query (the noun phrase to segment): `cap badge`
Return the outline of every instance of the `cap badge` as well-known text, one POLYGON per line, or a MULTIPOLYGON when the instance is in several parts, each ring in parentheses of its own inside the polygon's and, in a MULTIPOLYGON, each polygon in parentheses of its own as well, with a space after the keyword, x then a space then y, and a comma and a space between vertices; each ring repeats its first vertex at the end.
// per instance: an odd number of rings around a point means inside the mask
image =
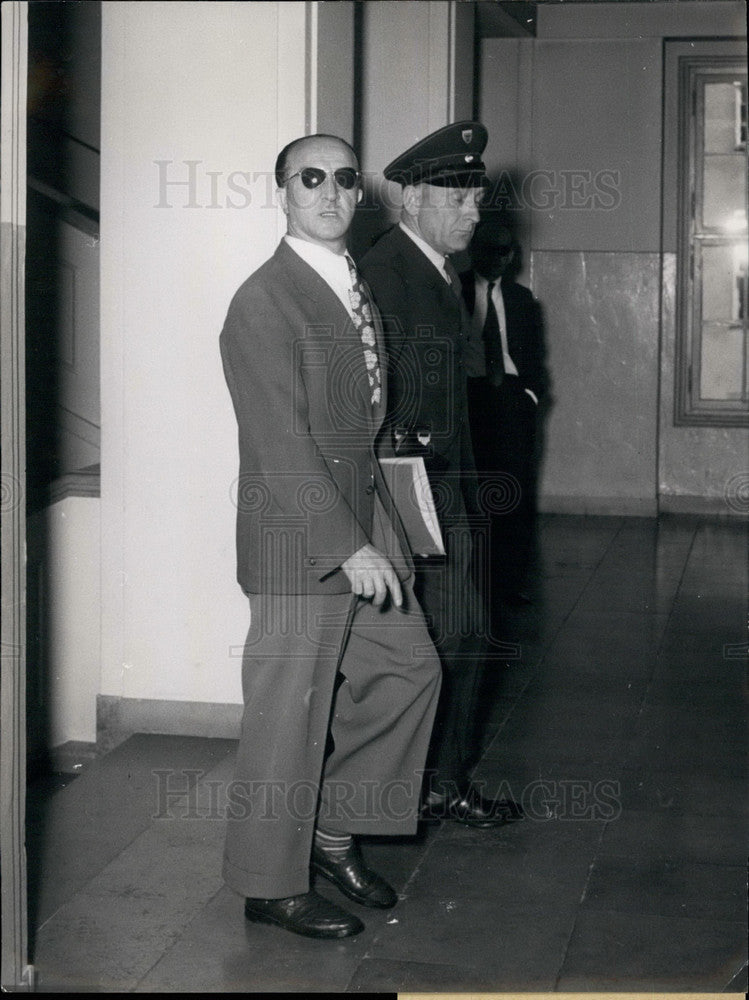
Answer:
POLYGON ((467 145, 471 143, 473 136, 473 129, 464 129, 461 133, 463 141, 467 145))

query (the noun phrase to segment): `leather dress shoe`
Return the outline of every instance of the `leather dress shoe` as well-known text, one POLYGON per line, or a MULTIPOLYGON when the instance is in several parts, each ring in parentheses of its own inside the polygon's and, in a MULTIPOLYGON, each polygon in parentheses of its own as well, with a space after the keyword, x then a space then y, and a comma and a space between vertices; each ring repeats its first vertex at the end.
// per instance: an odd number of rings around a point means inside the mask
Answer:
POLYGON ((463 792, 433 803, 427 802, 422 808, 420 816, 424 820, 447 819, 475 828, 492 828, 507 824, 524 818, 524 812, 519 804, 509 799, 490 800, 483 797, 472 787, 463 792))
POLYGON ((246 898, 245 903, 245 917, 250 921, 275 925, 297 934, 315 938, 339 938, 356 935, 364 929, 364 925, 359 919, 313 891, 302 894, 278 899, 246 898))
POLYGON ((346 896, 364 906, 386 909, 395 905, 398 898, 396 892, 383 878, 366 866, 356 843, 354 840, 341 860, 333 858, 314 844, 311 859, 311 869, 331 881, 346 896))

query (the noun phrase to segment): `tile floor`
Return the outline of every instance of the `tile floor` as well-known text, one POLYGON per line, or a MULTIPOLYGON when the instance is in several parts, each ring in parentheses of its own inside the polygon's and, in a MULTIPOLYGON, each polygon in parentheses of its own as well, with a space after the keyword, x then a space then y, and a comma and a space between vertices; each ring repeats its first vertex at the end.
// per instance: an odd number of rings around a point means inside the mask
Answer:
POLYGON ((411 839, 364 841, 365 856, 397 887, 402 900, 392 912, 360 911, 367 929, 356 938, 333 943, 309 940, 243 921, 242 901, 221 883, 221 787, 231 778, 233 741, 137 734, 76 777, 52 775, 29 788, 29 889, 34 958, 40 992, 138 992, 661 991, 736 992, 746 990, 747 840, 747 524, 727 520, 616 518, 546 515, 540 519, 534 605, 504 615, 500 635, 517 655, 488 665, 484 690, 481 751, 475 772, 489 793, 509 793, 526 804, 526 821, 492 831, 474 831, 449 823, 430 826, 411 839))

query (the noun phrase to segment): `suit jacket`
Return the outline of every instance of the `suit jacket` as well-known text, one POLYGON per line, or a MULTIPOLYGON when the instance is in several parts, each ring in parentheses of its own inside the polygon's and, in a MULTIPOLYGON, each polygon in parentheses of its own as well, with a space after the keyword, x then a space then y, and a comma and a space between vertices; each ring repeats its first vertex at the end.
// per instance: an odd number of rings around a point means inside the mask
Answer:
POLYGON ((396 225, 383 235, 361 260, 360 267, 371 288, 382 317, 388 356, 388 405, 381 445, 382 453, 392 453, 392 433, 397 428, 413 431, 425 431, 431 435, 424 459, 443 521, 463 518, 467 509, 470 514, 477 514, 475 467, 468 423, 463 348, 466 333, 464 312, 452 288, 411 238, 396 225))
MULTIPOLYGON (((245 593, 327 594, 349 592, 351 583, 339 566, 381 529, 395 530, 406 554, 407 545, 375 455, 374 442, 384 416, 386 396, 379 407, 372 407, 361 339, 341 301, 318 274, 282 240, 273 256, 242 284, 231 301, 220 338, 223 365, 238 424, 239 476, 236 485, 237 578, 245 593)), ((385 355, 379 318, 374 317, 379 355, 385 355)), ((393 559, 402 580, 410 574, 410 564, 393 559)))
MULTIPOLYGON (((540 400, 547 387, 545 367, 543 338, 539 306, 529 289, 511 279, 503 278, 500 282, 505 311, 508 351, 517 369, 522 386, 532 390, 540 400)), ((469 311, 473 313, 475 302, 475 279, 473 271, 461 275, 464 299, 469 311)))

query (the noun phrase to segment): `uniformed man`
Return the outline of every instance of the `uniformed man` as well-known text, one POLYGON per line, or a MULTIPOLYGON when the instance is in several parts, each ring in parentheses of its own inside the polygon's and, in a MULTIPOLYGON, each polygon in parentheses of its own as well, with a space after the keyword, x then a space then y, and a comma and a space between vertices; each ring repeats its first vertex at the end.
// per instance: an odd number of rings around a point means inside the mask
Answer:
POLYGON ((444 667, 442 690, 428 760, 428 783, 422 815, 443 817, 476 827, 496 826, 518 816, 513 802, 486 800, 469 778, 469 768, 474 755, 476 703, 486 647, 483 606, 473 581, 471 518, 481 519, 467 410, 465 365, 471 351, 483 349, 472 343, 470 318, 461 297, 460 281, 449 255, 467 249, 477 222, 486 184, 485 168, 481 158, 487 142, 487 130, 477 121, 461 121, 437 130, 394 159, 384 170, 385 178, 402 186, 401 220, 364 255, 360 265, 382 315, 387 348, 388 410, 381 439, 381 454, 423 454, 446 549, 444 557, 415 558, 417 564, 416 591, 444 667))

